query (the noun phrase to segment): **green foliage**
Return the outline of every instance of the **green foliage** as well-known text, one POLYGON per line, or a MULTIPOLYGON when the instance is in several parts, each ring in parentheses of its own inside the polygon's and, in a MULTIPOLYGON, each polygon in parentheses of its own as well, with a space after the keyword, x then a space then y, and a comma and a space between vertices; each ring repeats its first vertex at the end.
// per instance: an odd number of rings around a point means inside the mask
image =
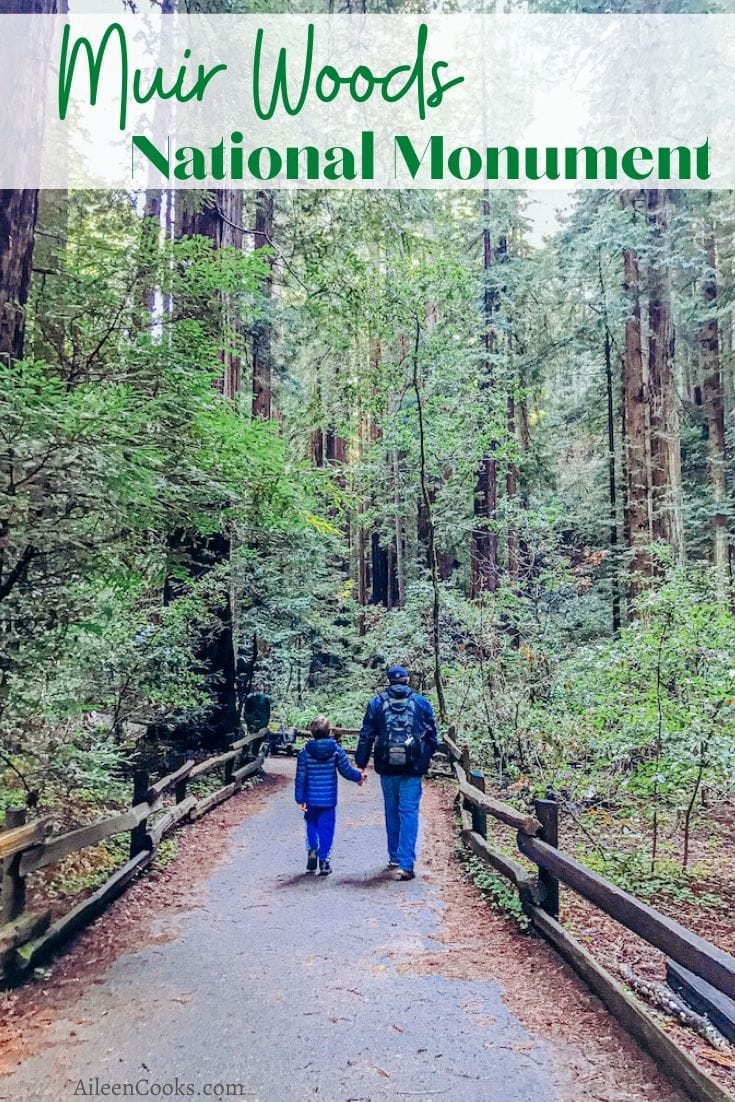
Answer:
POLYGON ((715 581, 706 570, 671 568, 663 582, 642 594, 637 606, 638 617, 617 639, 581 649, 560 666, 547 696, 534 707, 532 731, 543 758, 546 776, 573 801, 588 795, 615 805, 633 804, 641 808, 653 830, 650 864, 655 865, 658 818, 663 814, 674 818, 685 832, 702 786, 724 795, 733 789, 732 726, 735 715, 735 669, 731 663, 735 640, 735 617, 718 598, 715 581))
POLYGON ((720 901, 716 895, 698 890, 695 876, 683 869, 677 861, 671 858, 662 858, 657 861, 656 870, 652 872, 649 858, 640 849, 624 853, 612 853, 604 858, 599 854, 585 848, 579 856, 586 866, 601 874, 625 890, 641 898, 665 899, 675 904, 692 904, 704 908, 715 907, 720 901))
POLYGON ((72 854, 53 870, 53 875, 46 887, 47 896, 51 899, 71 899, 82 893, 91 893, 99 887, 120 867, 126 862, 129 856, 129 834, 114 836, 99 845, 72 854))
POLYGON ((177 853, 177 840, 175 835, 167 838, 163 838, 157 847, 154 868, 159 872, 165 870, 176 859, 177 853))
POLYGON ((477 857, 470 855, 465 859, 471 879, 481 891, 494 910, 507 915, 513 919, 520 931, 525 932, 529 929, 530 923, 522 908, 517 890, 505 880, 495 874, 477 857))
POLYGON ((622 791, 645 797, 649 795, 657 775, 660 793, 673 799, 692 782, 704 750, 711 783, 731 783, 730 731, 735 703, 735 669, 731 663, 735 639, 735 618, 718 599, 711 577, 705 571, 673 569, 663 584, 641 596, 638 605, 639 618, 621 632, 620 638, 581 651, 561 669, 550 698, 548 714, 557 728, 557 740, 569 750, 591 755, 616 777, 622 791))
POLYGON ((65 244, 49 258, 58 274, 35 287, 25 361, 0 365, 0 518, 0 739, 8 759, 0 767, 9 800, 27 789, 46 799, 65 791, 81 803, 104 794, 125 763, 124 745, 150 725, 195 716, 207 701, 197 652, 198 640, 218 630, 220 611, 231 584, 228 565, 196 574, 179 547, 227 530, 236 541, 313 530, 318 507, 308 481, 272 425, 259 421, 219 392, 223 354, 242 353, 242 325, 259 314, 259 283, 267 269, 261 256, 215 248, 208 238, 183 239, 160 247, 158 233, 141 224, 126 196, 73 195, 66 211, 65 244), (177 301, 177 312, 152 316, 147 298, 151 286, 177 301), (174 581, 176 599, 162 601, 164 586, 174 581))

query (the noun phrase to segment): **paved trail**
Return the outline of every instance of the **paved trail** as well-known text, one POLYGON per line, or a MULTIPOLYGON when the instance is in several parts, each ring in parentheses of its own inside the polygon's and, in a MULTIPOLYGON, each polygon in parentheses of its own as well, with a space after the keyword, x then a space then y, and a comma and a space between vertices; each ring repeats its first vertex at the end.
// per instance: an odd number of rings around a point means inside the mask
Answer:
MULTIPOLYGON (((587 1039, 560 1037, 558 1021, 551 1041, 529 1032, 505 1005, 503 988, 481 968, 457 970, 457 936, 447 932, 446 854, 442 877, 432 871, 408 885, 392 883, 383 873, 384 845, 378 784, 373 776, 365 789, 342 783, 333 876, 321 879, 303 874, 302 826, 287 783, 235 828, 229 843, 229 859, 211 874, 200 905, 178 917, 175 938, 123 956, 76 1002, 69 1018, 62 1015, 46 1027, 50 1049, 35 1052, 16 1073, 0 1079, 0 1097, 22 1102, 108 1096, 104 1083, 138 1083, 139 1097, 239 1097, 262 1102, 374 1102, 406 1099, 457 1102, 557 1102, 654 1098, 670 1102, 678 1097, 611 1025, 609 1050, 620 1051, 623 1070, 608 1078, 606 1051, 587 1039), (587 1086, 565 1084, 564 1066, 586 1061, 587 1086)), ((565 970, 559 972, 573 999, 592 1007, 583 1013, 602 1015, 565 970)), ((292 773, 292 762, 268 761, 268 771, 292 773)), ((456 892, 466 892, 455 870, 456 892)))

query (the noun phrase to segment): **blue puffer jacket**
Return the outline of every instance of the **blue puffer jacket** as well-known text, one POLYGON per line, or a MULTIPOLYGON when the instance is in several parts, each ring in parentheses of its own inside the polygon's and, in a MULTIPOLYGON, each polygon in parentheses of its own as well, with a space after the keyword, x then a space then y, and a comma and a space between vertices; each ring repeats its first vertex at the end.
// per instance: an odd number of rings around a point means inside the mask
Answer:
MULTIPOLYGON (((402 767, 393 768, 383 765, 379 761, 375 763, 376 773, 388 775, 422 775, 427 772, 432 757, 438 747, 438 737, 433 709, 429 701, 423 696, 413 691, 407 684, 390 684, 386 691, 389 697, 400 699, 407 699, 412 696, 416 705, 414 724, 414 733, 421 743, 420 760, 413 769, 402 767)), ((385 724, 382 693, 371 700, 367 708, 360 733, 354 762, 361 768, 366 767, 373 752, 376 739, 385 731, 385 724)))
POLYGON ((352 766, 345 752, 332 737, 310 740, 298 755, 295 782, 295 799, 297 803, 320 808, 334 807, 337 803, 338 789, 337 772, 347 779, 356 782, 361 780, 361 772, 352 766))

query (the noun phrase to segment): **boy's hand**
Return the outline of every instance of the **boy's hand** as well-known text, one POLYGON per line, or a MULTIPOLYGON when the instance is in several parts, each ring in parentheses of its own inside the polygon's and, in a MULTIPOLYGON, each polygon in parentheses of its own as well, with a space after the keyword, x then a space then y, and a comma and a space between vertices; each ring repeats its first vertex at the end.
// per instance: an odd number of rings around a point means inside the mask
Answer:
POLYGON ((359 780, 357 782, 359 787, 362 787, 365 783, 366 778, 364 773, 361 773, 359 780))
POLYGON ((301 812, 306 812, 308 808, 306 803, 302 803, 299 805, 301 812))
POLYGON ((368 777, 368 773, 366 769, 361 770, 361 782, 359 783, 363 784, 367 782, 368 777))

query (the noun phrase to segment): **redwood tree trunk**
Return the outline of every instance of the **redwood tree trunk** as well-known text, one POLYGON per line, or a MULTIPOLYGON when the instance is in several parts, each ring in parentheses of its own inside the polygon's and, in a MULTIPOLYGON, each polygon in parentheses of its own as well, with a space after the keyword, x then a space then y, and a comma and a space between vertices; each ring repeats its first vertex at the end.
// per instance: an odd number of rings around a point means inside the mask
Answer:
MULTIPOLYGON (((265 317, 257 321, 253 329, 252 346, 252 411, 254 417, 269 419, 272 415, 272 336, 270 319, 268 315, 272 296, 272 273, 273 257, 267 257, 268 273, 263 282, 262 289, 265 317)), ((254 246, 256 250, 270 246, 273 239, 274 215, 274 199, 272 191, 263 190, 256 193, 256 200, 254 246)))
MULTIPOLYGON (((518 483, 518 466, 514 458, 509 458, 506 476, 506 491, 509 514, 507 541, 507 563, 508 575, 514 587, 518 584, 520 570, 520 547, 517 523, 513 510, 517 509, 518 483)), ((514 394, 510 393, 507 400, 507 429, 510 447, 515 446, 517 437, 516 424, 516 406, 514 394)))
POLYGON ((720 587, 724 595, 730 584, 730 555, 727 506, 726 465, 726 443, 723 387, 721 371, 721 349, 719 327, 716 312, 718 294, 715 239, 712 224, 707 224, 704 245, 706 272, 702 287, 707 316, 701 333, 702 383, 702 398, 707 427, 708 467, 713 501, 713 511, 711 523, 712 557, 720 587))
MULTIPOLYGON (((475 524, 471 537, 471 595, 477 597, 484 591, 495 592, 498 587, 498 537, 495 525, 497 518, 497 478, 496 443, 492 439, 477 471, 474 499, 475 524)), ((489 224, 490 212, 489 192, 484 190, 482 201, 483 280, 483 344, 485 353, 481 389, 492 399, 495 386, 493 356, 496 348, 495 315, 497 308, 497 291, 491 280, 491 271, 496 258, 492 244, 489 224)))
POLYGON ((393 557, 386 548, 381 545, 378 534, 373 532, 371 536, 371 603, 389 608, 393 607, 394 599, 394 566, 393 557))
MULTIPOLYGON (((33 258, 35 228, 38 215, 39 194, 37 189, 0 189, 0 358, 9 363, 22 358, 24 350, 26 308, 29 292, 33 258)), ((57 10, 56 0, 3 0, 2 14, 51 14, 57 10)), ((59 4, 59 10, 65 11, 65 4, 59 4)), ((37 107, 42 102, 39 97, 37 107)))
POLYGON ((0 357, 8 363, 23 358, 26 309, 30 285, 33 257, 35 228, 37 219, 39 194, 37 190, 26 189, 22 190, 0 190, 0 357))
POLYGON ((609 538, 612 624, 613 634, 618 635, 621 627, 622 619, 622 596, 620 580, 619 544, 618 521, 618 485, 616 447, 616 398, 613 365, 613 341, 609 320, 607 304, 607 295, 603 273, 601 253, 598 260, 599 285, 602 314, 603 342, 606 391, 608 466, 609 538))
MULTIPOLYGON (((401 454, 398 448, 392 447, 390 453, 390 463, 394 517, 394 534, 395 548, 394 557, 397 595, 396 600, 397 607, 401 608, 405 606, 406 585, 405 580, 405 551, 404 512, 405 506, 401 486, 401 454)), ((389 399, 389 407, 388 412, 391 420, 396 420, 398 408, 398 400, 395 392, 391 392, 389 399)), ((399 354, 402 361, 405 357, 405 340, 402 336, 399 343, 399 354)))
POLYGON ((669 545, 676 560, 683 559, 683 543, 681 467, 678 399, 673 368, 674 339, 671 279, 668 253, 669 202, 665 190, 652 189, 647 192, 648 219, 652 234, 652 257, 649 267, 649 375, 651 454, 651 505, 653 538, 669 545))
MULTIPOLYGON (((628 597, 633 598, 640 587, 641 578, 650 574, 651 565, 648 548, 651 540, 649 468, 647 449, 649 428, 646 375, 643 354, 640 296, 640 274, 638 253, 632 248, 623 248, 623 284, 627 305, 624 341, 622 400, 623 414, 624 463, 626 487, 624 513, 624 527, 626 539, 631 552, 628 597)), ((631 209, 633 221, 636 216, 635 197, 628 191, 623 197, 623 203, 631 209)))

